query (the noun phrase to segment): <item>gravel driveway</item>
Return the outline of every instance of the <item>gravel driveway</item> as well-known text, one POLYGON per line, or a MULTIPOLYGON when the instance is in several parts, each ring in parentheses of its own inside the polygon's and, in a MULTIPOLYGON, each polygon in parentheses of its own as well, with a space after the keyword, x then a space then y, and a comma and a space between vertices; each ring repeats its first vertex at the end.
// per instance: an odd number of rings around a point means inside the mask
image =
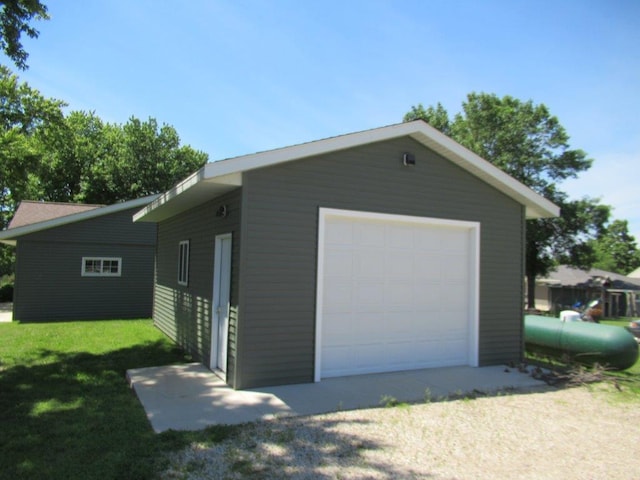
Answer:
POLYGON ((241 427, 237 436, 212 447, 194 445, 173 456, 171 468, 164 473, 163 479, 421 479, 640 479, 638 452, 640 437, 640 409, 637 403, 622 400, 619 394, 581 387, 536 393, 512 395, 335 413, 303 418, 282 418, 241 427))

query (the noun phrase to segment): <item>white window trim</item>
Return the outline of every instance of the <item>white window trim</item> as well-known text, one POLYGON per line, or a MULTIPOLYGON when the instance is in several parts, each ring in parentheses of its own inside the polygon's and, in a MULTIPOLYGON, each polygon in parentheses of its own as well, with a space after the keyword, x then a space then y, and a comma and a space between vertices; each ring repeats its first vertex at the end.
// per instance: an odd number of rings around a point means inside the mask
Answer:
POLYGON ((81 272, 81 276, 86 277, 120 277, 122 273, 122 257, 82 257, 81 272), (96 261, 100 261, 101 263, 105 261, 116 261, 118 265, 118 273, 106 272, 86 272, 86 260, 96 261))
POLYGON ((190 247, 190 240, 179 241, 178 260, 178 276, 177 281, 178 285, 184 286, 188 286, 189 276, 190 247))

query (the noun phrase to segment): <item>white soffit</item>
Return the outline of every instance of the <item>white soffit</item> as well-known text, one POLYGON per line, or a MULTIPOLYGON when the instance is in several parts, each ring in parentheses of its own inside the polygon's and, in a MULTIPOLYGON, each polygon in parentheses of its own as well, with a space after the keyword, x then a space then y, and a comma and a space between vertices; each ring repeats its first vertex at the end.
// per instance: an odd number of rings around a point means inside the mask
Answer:
POLYGON ((172 216, 205 201, 242 185, 242 172, 368 144, 405 136, 409 136, 525 206, 527 218, 542 218, 559 216, 559 208, 551 202, 508 175, 493 165, 451 139, 421 120, 418 120, 311 142, 209 163, 157 199, 133 217, 137 221, 158 221, 172 216))

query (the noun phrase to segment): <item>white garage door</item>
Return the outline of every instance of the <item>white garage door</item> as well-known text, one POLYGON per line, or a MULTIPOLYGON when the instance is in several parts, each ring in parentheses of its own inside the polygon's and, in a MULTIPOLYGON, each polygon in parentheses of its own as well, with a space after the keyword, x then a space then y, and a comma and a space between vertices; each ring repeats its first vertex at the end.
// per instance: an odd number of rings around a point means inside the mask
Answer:
POLYGON ((321 209, 320 216, 318 270, 318 312, 316 354, 316 378, 405 370, 440 366, 477 365, 477 247, 479 227, 476 223, 321 209))

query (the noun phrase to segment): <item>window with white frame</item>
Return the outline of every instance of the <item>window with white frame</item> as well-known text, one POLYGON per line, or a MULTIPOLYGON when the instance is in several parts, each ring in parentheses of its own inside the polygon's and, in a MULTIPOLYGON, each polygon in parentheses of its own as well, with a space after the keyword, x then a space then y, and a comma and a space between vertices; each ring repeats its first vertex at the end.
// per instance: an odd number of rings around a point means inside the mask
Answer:
POLYGON ((179 253, 178 276, 178 285, 188 286, 189 270, 189 246, 190 242, 188 240, 179 242, 179 253))
POLYGON ((82 268, 81 272, 82 276, 92 276, 113 277, 117 277, 121 276, 122 268, 122 258, 116 257, 82 257, 82 268))

